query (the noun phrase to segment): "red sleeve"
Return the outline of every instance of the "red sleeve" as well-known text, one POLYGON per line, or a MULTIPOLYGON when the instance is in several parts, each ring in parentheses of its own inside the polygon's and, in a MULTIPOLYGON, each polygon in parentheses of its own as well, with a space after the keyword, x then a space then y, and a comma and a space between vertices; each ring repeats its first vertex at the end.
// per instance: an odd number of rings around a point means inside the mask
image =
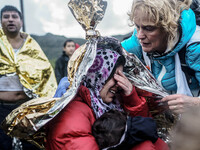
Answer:
POLYGON ((122 96, 123 102, 123 106, 126 112, 128 112, 130 116, 136 116, 151 117, 151 115, 148 108, 145 97, 139 96, 138 95, 134 86, 133 85, 133 90, 130 95, 127 96, 123 94, 122 96))
POLYGON ((46 150, 91 150, 89 149, 95 150, 99 150, 99 149, 94 137, 92 136, 92 132, 91 130, 93 122, 94 124, 95 118, 89 106, 82 102, 78 101, 72 101, 69 105, 60 112, 48 125, 47 135, 46 150))

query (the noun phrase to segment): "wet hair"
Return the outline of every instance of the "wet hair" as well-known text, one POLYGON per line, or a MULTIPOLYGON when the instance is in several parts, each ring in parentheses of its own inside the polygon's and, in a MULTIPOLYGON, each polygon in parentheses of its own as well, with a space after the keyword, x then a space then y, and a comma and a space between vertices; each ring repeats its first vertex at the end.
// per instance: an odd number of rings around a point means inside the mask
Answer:
POLYGON ((99 118, 95 121, 92 127, 92 133, 95 138, 98 145, 100 149, 102 149, 108 147, 113 146, 119 143, 122 136, 125 131, 126 122, 127 118, 125 113, 115 110, 109 110, 109 111, 105 113, 99 118))
POLYGON ((66 43, 73 42, 75 46, 75 42, 72 40, 66 40, 63 45, 63 47, 64 47, 68 44, 66 43))
POLYGON ((131 21, 131 26, 134 26, 134 21, 137 17, 137 15, 135 15, 136 11, 138 11, 139 10, 142 15, 149 19, 149 21, 153 21, 155 24, 155 26, 162 28, 167 35, 168 46, 169 45, 171 46, 176 36, 176 35, 178 28, 179 19, 182 11, 189 8, 191 4, 192 0, 134 0, 132 4, 132 8, 130 13, 128 13, 130 21, 131 21))
POLYGON ((1 10, 1 19, 2 21, 2 16, 4 12, 11 11, 17 12, 21 20, 22 20, 22 14, 16 7, 9 5, 4 6, 1 10))
POLYGON ((121 55, 123 55, 122 50, 123 49, 121 45, 121 43, 118 39, 111 37, 99 37, 97 45, 97 49, 109 49, 115 51, 121 55))

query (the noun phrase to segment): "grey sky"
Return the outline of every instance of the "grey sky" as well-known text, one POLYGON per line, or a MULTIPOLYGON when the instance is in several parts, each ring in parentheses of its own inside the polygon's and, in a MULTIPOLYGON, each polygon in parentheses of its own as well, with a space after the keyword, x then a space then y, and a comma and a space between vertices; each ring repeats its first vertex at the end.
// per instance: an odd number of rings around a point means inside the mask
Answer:
MULTIPOLYGON (((78 37, 85 38, 85 32, 75 19, 69 9, 67 5, 70 0, 24 0, 25 24, 26 22, 26 32, 31 34, 42 35, 49 32, 55 34, 59 35, 63 35, 67 37, 78 37)), ((131 23, 129 22, 127 13, 130 11, 131 7, 132 0, 107 0, 108 5, 103 19, 97 26, 97 30, 100 30, 101 35, 105 36, 121 34, 125 34, 130 32, 134 29, 127 24, 131 23)), ((13 5, 20 9, 20 0, 0 0, 0 9, 6 5, 13 5)))

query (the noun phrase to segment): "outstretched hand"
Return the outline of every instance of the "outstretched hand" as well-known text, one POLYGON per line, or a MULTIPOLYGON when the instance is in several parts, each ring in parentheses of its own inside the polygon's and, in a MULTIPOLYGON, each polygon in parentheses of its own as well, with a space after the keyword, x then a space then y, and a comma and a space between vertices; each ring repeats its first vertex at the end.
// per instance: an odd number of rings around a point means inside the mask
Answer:
POLYGON ((117 82, 117 84, 123 91, 126 96, 130 95, 133 89, 133 85, 131 83, 123 73, 123 72, 119 70, 119 71, 114 74, 114 78, 117 82))
POLYGON ((200 103, 200 99, 197 97, 193 97, 180 94, 173 94, 175 95, 170 95, 163 98, 160 102, 167 102, 168 105, 170 110, 175 113, 179 114, 185 112, 185 111, 193 106, 199 105, 200 103))

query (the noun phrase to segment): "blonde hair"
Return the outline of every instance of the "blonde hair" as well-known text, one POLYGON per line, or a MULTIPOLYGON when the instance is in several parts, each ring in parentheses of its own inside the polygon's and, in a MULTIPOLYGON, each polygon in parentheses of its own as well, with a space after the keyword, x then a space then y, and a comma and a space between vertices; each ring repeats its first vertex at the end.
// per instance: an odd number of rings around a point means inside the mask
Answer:
POLYGON ((192 0, 133 0, 132 8, 130 13, 128 13, 129 17, 129 18, 131 21, 131 26, 134 26, 134 21, 137 17, 135 14, 135 12, 139 10, 142 15, 149 19, 149 21, 153 21, 157 27, 163 28, 163 29, 167 35, 168 41, 168 45, 171 45, 173 42, 177 34, 179 18, 182 11, 189 8, 191 4, 192 0))

